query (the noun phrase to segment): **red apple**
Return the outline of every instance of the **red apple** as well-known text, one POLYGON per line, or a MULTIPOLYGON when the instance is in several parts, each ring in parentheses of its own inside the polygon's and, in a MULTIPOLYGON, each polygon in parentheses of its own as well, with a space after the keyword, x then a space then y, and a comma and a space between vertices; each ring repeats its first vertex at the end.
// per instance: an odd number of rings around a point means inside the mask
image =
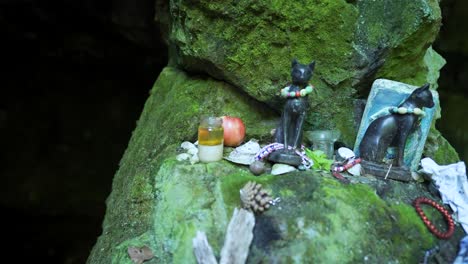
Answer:
POLYGON ((240 145, 243 141, 245 137, 245 135, 246 129, 244 124, 240 118, 236 117, 226 116, 222 116, 223 123, 222 123, 224 131, 224 145, 227 146, 232 147, 236 147, 240 145))

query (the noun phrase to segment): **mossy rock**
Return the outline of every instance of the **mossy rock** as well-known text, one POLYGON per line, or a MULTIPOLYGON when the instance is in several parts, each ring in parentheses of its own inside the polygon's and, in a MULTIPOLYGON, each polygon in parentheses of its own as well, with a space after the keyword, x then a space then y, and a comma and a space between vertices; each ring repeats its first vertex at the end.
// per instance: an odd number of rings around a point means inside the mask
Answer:
MULTIPOLYGON (((161 19, 169 46, 170 66, 162 71, 152 90, 114 180, 112 192, 107 201, 107 211, 103 226, 103 232, 88 259, 90 263, 130 263, 124 251, 126 246, 146 244, 154 249, 157 258, 148 263, 194 263, 190 240, 198 229, 205 229, 211 244, 218 253, 222 244, 225 227, 234 207, 238 206, 238 190, 248 180, 259 180, 275 195, 281 196, 285 201, 257 219, 257 227, 249 261, 280 259, 289 262, 336 260, 340 262, 417 262, 425 251, 436 243, 409 205, 415 193, 398 182, 398 192, 386 190, 382 193, 401 193, 403 198, 393 194, 385 198, 375 195, 383 190, 362 184, 343 186, 330 177, 309 172, 288 174, 283 177, 263 176, 255 179, 246 169, 223 162, 206 165, 200 164, 193 166, 176 163, 173 158, 176 145, 185 140, 195 141, 200 116, 206 115, 231 115, 241 117, 247 126, 247 138, 267 139, 283 105, 276 94, 289 81, 290 62, 293 57, 304 63, 316 60, 316 71, 312 81, 318 92, 309 95, 311 106, 304 129, 340 129, 345 144, 352 146, 356 133, 353 112, 353 99, 366 97, 373 79, 386 78, 419 86, 428 81, 435 88, 439 70, 445 62, 430 46, 440 27, 440 9, 436 0, 356 1, 333 0, 299 1, 274 0, 270 1, 227 0, 223 1, 170 1, 168 6, 157 0, 158 11, 167 12, 161 19)), ((455 159, 457 155, 435 129, 429 136, 426 156, 455 159)))
POLYGON ((206 77, 190 77, 182 71, 168 67, 162 71, 150 94, 127 149, 120 163, 120 167, 115 176, 111 193, 107 201, 107 211, 103 226, 103 234, 98 240, 89 259, 90 263, 109 263, 109 261, 100 261, 110 256, 109 252, 114 250, 113 245, 134 236, 145 232, 151 224, 153 215, 155 194, 153 173, 159 169, 160 162, 164 157, 164 149, 171 144, 179 144, 183 141, 188 140, 194 142, 196 138, 198 125, 201 117, 207 115, 229 115, 241 117, 247 127, 247 138, 257 138, 268 137, 271 129, 275 126, 277 114, 267 106, 248 97, 231 85, 206 77))
POLYGON ((200 1, 196 3, 170 1, 170 11, 179 14, 169 26, 171 30, 168 37, 171 51, 170 58, 172 63, 193 72, 202 72, 231 83, 259 101, 265 102, 278 110, 283 107, 277 96, 279 91, 290 79, 291 58, 298 58, 303 64, 315 60, 317 64, 315 76, 311 80, 319 92, 309 97, 312 107, 307 120, 306 129, 313 127, 352 127, 352 116, 344 115, 352 106, 352 102, 348 99, 354 95, 354 89, 347 84, 354 73, 352 69, 354 56, 353 48, 354 30, 358 14, 357 8, 343 1, 321 1, 321 3, 306 3, 294 1, 200 1), (329 122, 336 115, 340 122, 329 122), (338 19, 328 19, 335 14, 338 19), (338 85, 342 89, 333 91, 338 85))
MULTIPOLYGON (((191 165, 168 157, 163 163, 158 172, 151 173, 155 183, 155 198, 153 202, 152 224, 145 234, 133 237, 116 245, 112 255, 113 263, 131 263, 126 253, 127 247, 147 245, 152 248, 156 258, 146 263, 196 263, 191 244, 197 230, 205 232, 218 260, 224 238, 226 228, 234 208, 240 206, 239 190, 249 181, 259 182, 274 197, 281 197, 281 202, 263 214, 257 214, 253 240, 247 263, 416 263, 422 260, 425 251, 437 245, 437 239, 428 231, 410 203, 418 195, 430 196, 422 185, 397 182, 387 183, 381 180, 371 179, 372 184, 357 183, 344 185, 327 173, 308 172, 297 172, 279 176, 265 175, 258 177, 253 176, 246 167, 240 167, 226 161, 191 165)), ((444 228, 442 216, 437 213, 429 215, 439 228, 444 228)))
POLYGON ((162 15, 169 11, 173 17, 162 25, 169 44, 171 63, 192 72, 200 72, 231 83, 251 96, 279 110, 283 107, 277 96, 278 92, 290 79, 290 62, 293 57, 305 63, 315 60, 317 64, 315 74, 311 81, 316 87, 318 92, 309 96, 311 107, 306 119, 305 129, 340 129, 342 136, 341 140, 351 147, 355 140, 356 130, 353 113, 353 98, 366 97, 373 81, 378 78, 384 78, 419 86, 428 81, 436 89, 439 69, 443 66, 443 59, 430 47, 437 35, 441 24, 441 13, 437 0, 398 1, 346 1, 342 0, 296 1, 277 0, 273 1, 257 1, 239 0, 201 1, 170 1, 167 9, 156 10, 162 15))
POLYGON ((456 151, 440 133, 432 126, 431 132, 428 136, 424 150, 424 155, 432 158, 437 163, 442 165, 454 163, 459 161, 460 159, 456 151))

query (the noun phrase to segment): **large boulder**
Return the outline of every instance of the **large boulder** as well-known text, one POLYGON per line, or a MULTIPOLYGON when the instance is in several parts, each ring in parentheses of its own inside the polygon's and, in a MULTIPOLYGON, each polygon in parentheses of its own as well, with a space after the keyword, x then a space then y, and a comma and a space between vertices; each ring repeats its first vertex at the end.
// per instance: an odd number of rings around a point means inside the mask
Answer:
MULTIPOLYGON (((236 88, 244 90, 247 94, 277 109, 281 108, 277 93, 290 79, 290 60, 296 57, 305 64, 313 60, 317 62, 315 75, 312 80, 318 91, 310 97, 311 107, 306 119, 306 128, 330 129, 337 128, 342 132, 342 141, 351 146, 354 142, 356 131, 353 112, 355 98, 366 97, 375 78, 385 78, 420 86, 426 82, 437 88, 438 71, 446 63, 431 47, 441 25, 441 13, 437 0, 397 1, 349 1, 339 0, 303 1, 252 1, 244 0, 200 1, 169 1, 169 5, 158 4, 159 17, 168 17, 162 14, 169 12, 173 18, 160 20, 169 45, 171 63, 192 72, 201 72, 233 84, 236 88)), ((446 144, 442 137, 436 144, 446 144)))
POLYGON ((111 194, 107 200, 108 207, 103 225, 103 234, 98 240, 89 259, 89 263, 109 263, 108 259, 115 249, 115 244, 141 233, 152 224, 154 217, 154 199, 157 195, 154 186, 155 179, 153 174, 157 171, 164 157, 168 155, 164 150, 172 144, 179 143, 185 140, 195 141, 200 117, 204 115, 229 115, 242 117, 247 128, 247 138, 260 138, 267 135, 276 122, 276 115, 269 107, 250 98, 245 96, 230 85, 207 77, 189 77, 182 71, 168 67, 162 71, 151 92, 128 147, 120 163, 120 167, 115 176, 111 194))
MULTIPOLYGON (((211 164, 190 165, 176 161, 177 145, 184 140, 195 140, 199 115, 207 113, 215 115, 228 114, 242 117, 247 125, 248 138, 266 135, 275 123, 276 115, 269 107, 245 96, 230 85, 205 77, 190 77, 182 71, 169 67, 164 69, 154 86, 114 180, 112 193, 107 201, 108 208, 103 226, 103 232, 88 259, 88 263, 132 263, 126 251, 129 246, 149 246, 156 257, 148 263, 191 263, 195 261, 190 242, 198 229, 207 232, 209 241, 218 254, 223 242, 226 226, 234 208, 240 206, 239 189, 250 179, 264 184, 273 196, 282 198, 281 203, 264 214, 256 217, 255 237, 248 262, 267 261, 312 261, 323 262, 330 259, 342 262, 368 261, 385 262, 393 261, 414 262, 421 259, 425 250, 432 248, 437 242, 424 227, 410 203, 418 195, 431 196, 421 184, 390 182, 365 177, 350 185, 343 185, 335 180, 327 173, 301 172, 280 176, 265 175, 256 178, 245 168, 223 161, 211 164)), ((433 212, 430 217, 436 221, 438 228, 445 228, 441 216, 433 212)), ((457 248, 452 246, 452 256, 457 248)), ((455 244, 460 235, 451 244, 455 244)))
MULTIPOLYGON (((246 181, 254 179, 247 171, 225 162, 193 166, 176 163, 173 158, 177 144, 185 140, 195 141, 199 119, 203 115, 233 115, 241 117, 247 126, 247 137, 267 141, 281 109, 278 92, 289 80, 290 60, 297 57, 302 63, 317 61, 316 73, 312 80, 318 92, 309 96, 311 107, 306 120, 306 129, 338 128, 342 133, 342 141, 352 147, 356 134, 354 100, 366 97, 374 78, 387 78, 419 86, 428 81, 435 89, 439 70, 445 62, 430 46, 440 28, 440 11, 437 0, 357 1, 330 0, 310 1, 214 1, 195 1, 157 1, 158 21, 169 45, 170 66, 163 70, 155 84, 115 177, 101 236, 88 259, 88 263, 130 263, 126 251, 127 246, 150 245, 156 256, 152 263, 189 263, 194 261, 190 244, 197 228, 206 231, 214 249, 218 253, 222 243, 225 227, 234 207, 238 205, 238 190, 246 181)), ((264 176, 257 179, 285 201, 257 219, 256 238, 248 260, 254 262, 258 260, 290 262, 335 260, 339 262, 416 262, 435 242, 409 205, 416 194, 427 195, 422 185, 370 181, 344 186, 326 176, 305 172, 280 177, 264 176)), ((441 163, 457 161, 457 154, 433 127, 425 153, 441 163)))
MULTIPOLYGON (((438 245, 437 240, 426 228, 414 209, 410 204, 417 196, 430 196, 422 184, 408 184, 394 181, 386 182, 370 177, 355 178, 351 185, 344 185, 327 173, 307 172, 295 172, 280 176, 266 175, 259 177, 253 176, 246 167, 240 167, 224 161, 207 164, 199 164, 191 165, 186 162, 178 162, 173 157, 165 160, 157 171, 150 172, 150 176, 154 182, 154 198, 149 202, 153 208, 151 220, 142 233, 127 237, 125 240, 113 241, 112 250, 101 252, 111 258, 113 263, 132 263, 127 253, 127 248, 146 246, 151 248, 155 257, 150 263, 196 263, 192 247, 192 242, 197 230, 205 232, 218 260, 224 242, 226 229, 234 208, 241 206, 239 191, 248 181, 255 181, 262 184, 272 197, 280 197, 281 201, 263 214, 257 214, 253 240, 247 263, 417 263, 422 261, 425 251, 438 245)), ((439 229, 445 229, 442 216, 434 209, 429 216, 439 229)), ((456 236, 452 238, 452 244, 456 244, 464 233, 459 229, 456 236)), ((457 247, 452 247, 452 257, 457 247)), ((175 153, 175 147, 168 152, 175 153)))

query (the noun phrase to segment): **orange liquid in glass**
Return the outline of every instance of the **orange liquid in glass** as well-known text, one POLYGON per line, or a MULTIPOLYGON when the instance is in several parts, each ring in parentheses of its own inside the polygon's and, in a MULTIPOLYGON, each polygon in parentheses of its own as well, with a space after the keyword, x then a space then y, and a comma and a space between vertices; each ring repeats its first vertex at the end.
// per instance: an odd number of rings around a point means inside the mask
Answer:
POLYGON ((223 144, 223 139, 224 135, 223 128, 221 127, 217 128, 213 128, 199 127, 198 130, 198 141, 199 145, 202 145, 211 146, 223 144))

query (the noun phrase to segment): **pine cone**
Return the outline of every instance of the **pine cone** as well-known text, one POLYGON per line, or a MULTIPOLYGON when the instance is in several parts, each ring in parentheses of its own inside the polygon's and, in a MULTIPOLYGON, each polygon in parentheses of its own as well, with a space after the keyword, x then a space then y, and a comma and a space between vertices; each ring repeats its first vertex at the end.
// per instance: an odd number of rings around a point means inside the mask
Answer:
POLYGON ((262 185, 254 182, 249 181, 240 191, 240 196, 243 208, 255 212, 255 213, 262 212, 269 208, 271 200, 273 200, 266 191, 262 189, 262 185))

